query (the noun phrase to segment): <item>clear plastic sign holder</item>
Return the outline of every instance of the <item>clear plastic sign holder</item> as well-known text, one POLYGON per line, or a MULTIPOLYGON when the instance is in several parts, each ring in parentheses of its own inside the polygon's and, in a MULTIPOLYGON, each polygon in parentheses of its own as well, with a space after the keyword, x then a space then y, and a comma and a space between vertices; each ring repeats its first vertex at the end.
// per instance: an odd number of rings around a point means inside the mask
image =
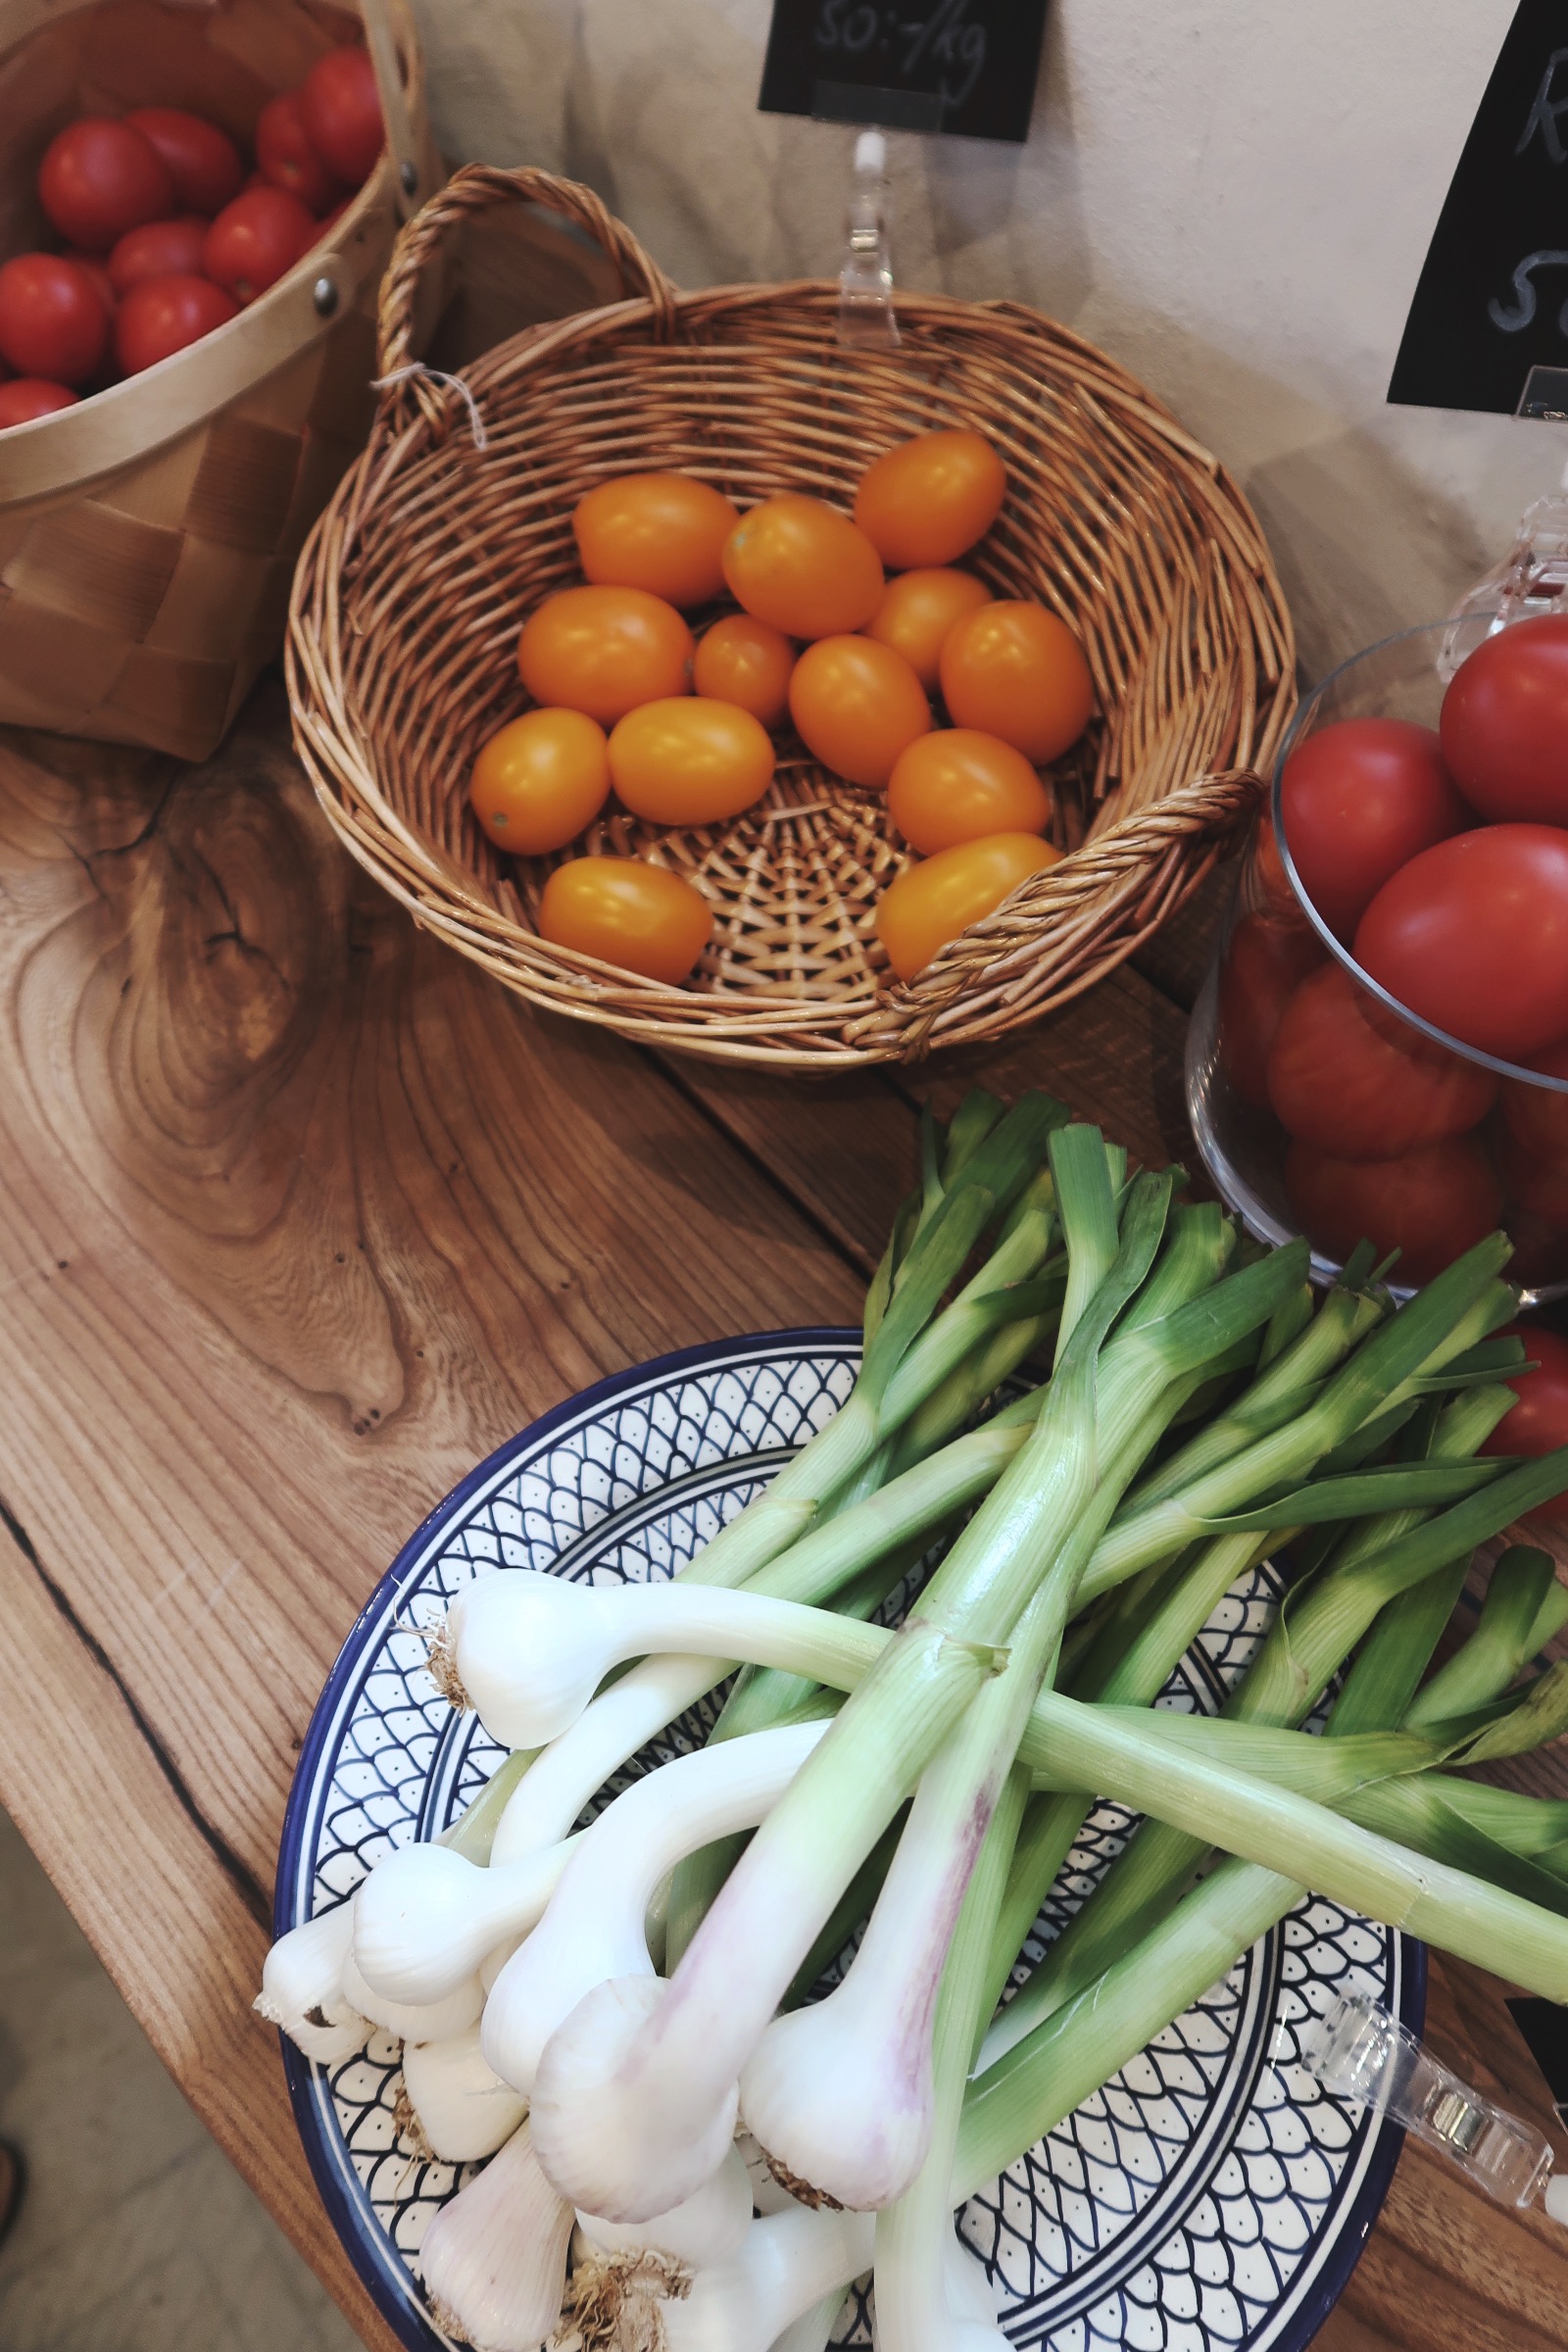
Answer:
POLYGON ((846 225, 846 244, 840 279, 837 338, 842 347, 862 350, 896 350, 901 342, 893 302, 894 283, 889 231, 890 194, 888 183, 886 139, 878 130, 863 130, 857 139, 846 225))
POLYGON ((1483 640, 1519 619, 1568 612, 1568 470, 1566 466, 1558 489, 1533 503, 1523 514, 1512 550, 1481 578, 1454 607, 1439 664, 1441 674, 1447 680, 1483 640))
POLYGON ((1349 1994, 1300 2031, 1299 2064, 1329 2091, 1388 2116, 1451 2163, 1478 2188, 1497 2203, 1516 2209, 1538 2207, 1557 2223, 1568 2225, 1568 2178, 1553 2178, 1553 2152, 1543 2132, 1494 2103, 1441 2063, 1421 2041, 1376 2002, 1349 1994))

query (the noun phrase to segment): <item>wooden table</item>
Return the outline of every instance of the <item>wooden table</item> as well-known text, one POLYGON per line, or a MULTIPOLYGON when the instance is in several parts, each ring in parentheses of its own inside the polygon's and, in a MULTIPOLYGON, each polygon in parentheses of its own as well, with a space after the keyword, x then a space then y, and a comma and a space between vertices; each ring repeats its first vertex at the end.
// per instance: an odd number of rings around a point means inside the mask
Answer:
MULTIPOLYGON (((38 737, 0 742, 0 1337, 7 1365, 0 1434, 0 1593, 11 1662, 0 1724, 0 1792, 182 2089, 372 2347, 391 2343, 323 2217, 294 2133, 273 2035, 250 2018, 292 1764, 322 1679, 359 1606, 412 1527, 478 1457, 583 1384, 662 1350, 736 1331, 858 1318, 861 1287, 909 1171, 916 1096, 948 1103, 978 1074, 1003 1091, 1044 1084, 1147 1158, 1189 1152, 1178 1090, 1185 1003, 1204 954, 1199 925, 1008 1050, 930 1072, 799 1086, 656 1058, 593 1031, 533 1017, 426 937, 332 848, 287 751, 286 715, 274 682, 209 768, 38 737)), ((1353 2282, 1318 2340, 1332 2352, 1540 2352, 1568 2345, 1568 2263, 1549 2225, 1505 2217, 1409 2150, 1353 2282)), ((1466 1969, 1435 1965, 1431 2027, 1442 2047, 1547 2125, 1546 2092, 1491 1982, 1466 1969)))

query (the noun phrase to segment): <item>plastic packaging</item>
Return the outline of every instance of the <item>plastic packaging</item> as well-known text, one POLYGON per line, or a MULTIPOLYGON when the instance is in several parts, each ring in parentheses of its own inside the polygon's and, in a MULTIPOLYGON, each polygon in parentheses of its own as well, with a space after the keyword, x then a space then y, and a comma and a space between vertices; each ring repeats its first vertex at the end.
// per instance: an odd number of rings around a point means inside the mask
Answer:
POLYGON ((1343 1996, 1324 2017, 1302 2031, 1299 2062, 1331 2091, 1389 2115, 1430 2147, 1446 2156, 1479 2188, 1499 2203, 1518 2209, 1541 2204, 1552 2219, 1568 2223, 1568 2179, 1552 2180, 1553 2152, 1544 2136, 1532 2126, 1491 2102, 1438 2061, 1429 2049, 1385 2010, 1362 1996, 1343 1996))
POLYGON ((1453 610, 1438 666, 1446 681, 1484 639, 1517 620, 1568 612, 1568 472, 1558 490, 1534 502, 1523 514, 1513 549, 1469 590, 1453 610))
POLYGON ((888 186, 886 176, 886 140, 879 131, 860 132, 855 150, 853 183, 846 227, 846 254, 840 274, 839 344, 854 348, 897 349, 901 340, 893 306, 893 276, 888 229, 888 186))

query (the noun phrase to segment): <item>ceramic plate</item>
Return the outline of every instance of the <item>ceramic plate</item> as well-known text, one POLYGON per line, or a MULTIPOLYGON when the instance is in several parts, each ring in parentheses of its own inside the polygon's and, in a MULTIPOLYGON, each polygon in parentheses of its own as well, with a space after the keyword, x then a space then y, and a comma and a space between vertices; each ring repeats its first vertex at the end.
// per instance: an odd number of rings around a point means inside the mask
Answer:
MULTIPOLYGON (((1025 2352, 1301 2352, 1344 2286, 1385 2196, 1400 2135, 1381 2121, 1326 2095, 1293 2059, 1300 2024, 1348 1988, 1373 1994, 1419 2031, 1425 2006, 1422 1947, 1319 1899, 1303 1905, 1135 2062, 966 2208, 960 2227, 999 2283, 1004 2331, 1025 2352)), ((420 1633, 469 1578, 520 1565, 598 1583, 663 1578, 678 1569, 848 1396, 858 1364, 858 1333, 812 1329, 688 1349, 597 1385, 538 1422, 480 1465, 430 1516, 375 1590, 329 1677, 303 1746, 285 1821, 277 1886, 278 1932, 344 1900, 380 1854, 442 1830, 474 1797, 500 1757, 472 1717, 456 1717, 431 1683, 420 1633)), ((327 2070, 283 2047, 296 2117, 323 2199, 370 2293, 412 2352, 448 2345, 423 2305, 416 2266, 424 2228, 471 2171, 418 2159, 398 2136, 399 2044, 379 2034, 360 2056, 327 2070)), ((1213 1712, 1257 1646, 1278 1585, 1265 1568, 1233 1591, 1173 1678, 1162 1704, 1213 1712)), ((1035 1931, 1043 1946, 1127 1838, 1130 1816, 1106 1804, 1095 1813, 1035 1931)), ((712 1715, 708 1701, 627 1772, 699 1742, 712 1715)), ((844 2348, 870 2343, 867 2300, 848 2303, 837 2341, 844 2348)))

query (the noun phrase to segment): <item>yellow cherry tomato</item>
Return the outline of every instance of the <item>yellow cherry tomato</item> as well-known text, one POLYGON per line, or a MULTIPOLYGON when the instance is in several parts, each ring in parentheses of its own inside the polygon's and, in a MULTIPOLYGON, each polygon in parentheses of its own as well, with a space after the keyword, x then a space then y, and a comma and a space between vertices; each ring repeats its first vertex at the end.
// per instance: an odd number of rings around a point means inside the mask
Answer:
POLYGON ((797 663, 790 684, 790 711, 804 743, 822 764, 851 782, 871 787, 885 785, 902 751, 932 727, 931 711, 923 689, 907 662, 889 648, 862 635, 847 634, 823 639, 806 649, 797 663))
POLYGON ((901 754, 888 783, 888 808, 895 824, 912 848, 927 857, 967 842, 1002 834, 1040 834, 1051 820, 1052 796, 1023 755, 1000 739, 970 729, 936 730, 915 740, 901 754))
POLYGON ((729 703, 751 712, 765 728, 780 726, 787 712, 789 680, 798 655, 794 643, 780 631, 747 613, 733 613, 718 620, 699 639, 694 667, 694 685, 699 696, 729 703))
POLYGON ((943 694, 954 724, 999 735, 1039 765, 1060 757, 1082 733, 1094 709, 1094 687, 1087 662, 1077 639, 1058 617, 1033 602, 990 602, 954 625, 942 649, 940 671, 943 694))
POLYGON ((704 897, 678 874, 634 858, 585 857, 564 863, 551 874, 542 893, 538 918, 540 935, 550 943, 671 986, 687 978, 712 934, 712 911, 704 897))
POLYGON ((609 741, 609 764, 615 792, 628 810, 652 822, 673 825, 705 825, 734 816, 762 798, 773 778, 775 750, 763 725, 749 712, 729 703, 683 697, 657 701, 640 707, 619 721, 609 741))
POLYGON ((482 829, 498 847, 523 857, 543 855, 565 846, 593 820, 609 796, 611 776, 605 733, 595 720, 574 710, 540 708, 509 722, 482 748, 474 763, 469 786, 470 805, 482 829))
POLYGON ((973 574, 947 567, 925 567, 903 573, 888 581, 880 607, 866 626, 866 634, 897 651, 908 662, 928 693, 938 691, 941 651, 952 628, 963 616, 992 600, 990 590, 973 574))
POLYGON ((854 518, 892 569, 948 564, 975 544, 993 524, 1004 501, 1007 480, 1000 457, 980 435, 966 430, 928 432, 894 448, 870 467, 858 485, 854 518))
POLYGON ((722 548, 741 517, 732 502, 710 484, 676 472, 621 475, 599 485, 578 502, 572 520, 583 572, 591 583, 637 587, 680 607, 702 604, 723 593, 722 548))
POLYGON ((1023 879, 1055 863, 1061 853, 1033 834, 1004 833, 948 849, 904 870, 888 888, 877 908, 874 928, 900 980, 912 980, 948 943, 995 909, 1023 879))
POLYGON ((643 702, 689 692, 696 643, 683 617, 669 603, 637 588, 617 586, 570 587, 544 600, 521 631, 517 660, 522 682, 537 703, 581 710, 608 728, 643 702))
POLYGON ((876 610, 883 591, 882 565, 874 547, 847 516, 817 499, 783 493, 760 504, 744 514, 723 549, 723 569, 730 591, 745 610, 790 637, 811 640, 860 628, 876 610))

